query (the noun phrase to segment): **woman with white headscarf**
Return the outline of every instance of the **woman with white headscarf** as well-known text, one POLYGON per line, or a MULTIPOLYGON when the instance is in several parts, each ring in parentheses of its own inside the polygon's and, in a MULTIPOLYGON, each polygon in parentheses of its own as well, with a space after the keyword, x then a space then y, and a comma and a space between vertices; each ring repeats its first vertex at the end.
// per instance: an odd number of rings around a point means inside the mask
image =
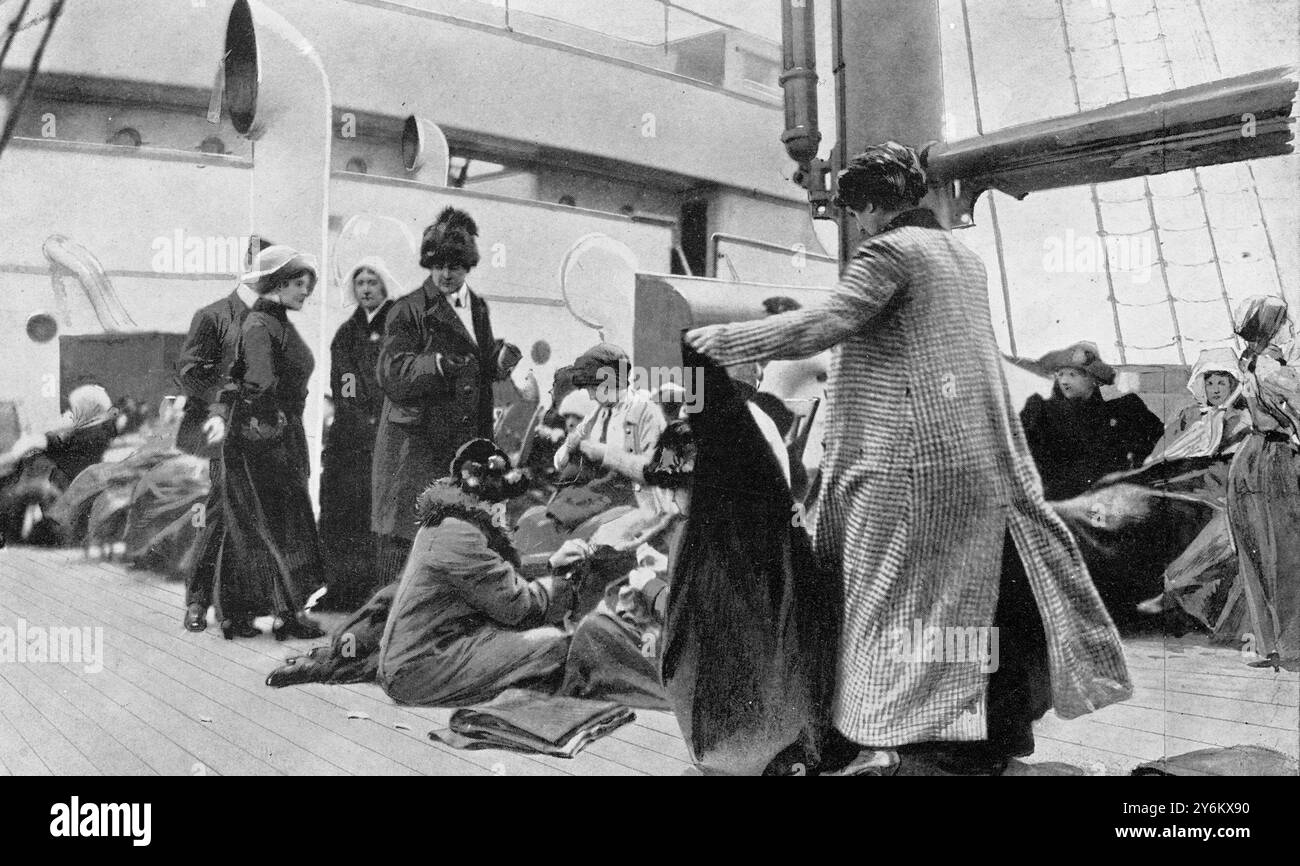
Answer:
POLYGON ((37 531, 45 520, 45 511, 82 470, 101 461, 105 452, 117 433, 118 413, 104 388, 96 384, 85 384, 74 389, 68 397, 69 408, 62 416, 60 427, 49 432, 22 435, 6 453, 0 455, 0 534, 10 539, 46 543, 54 542, 56 534, 37 531))
POLYGON ((375 373, 387 316, 394 298, 405 293, 381 257, 370 256, 357 261, 342 284, 357 305, 355 311, 339 328, 331 343, 330 385, 333 402, 333 421, 326 436, 322 460, 320 535, 326 562, 327 594, 316 604, 319 609, 350 611, 362 605, 379 586, 375 576, 374 541, 370 524, 371 494, 371 470, 375 438, 384 398, 375 373))
POLYGON ((1287 304, 1281 298, 1257 296, 1247 299, 1238 311, 1236 332, 1247 344, 1240 363, 1251 431, 1234 458, 1229 471, 1227 513, 1239 559, 1239 573, 1254 652, 1262 658, 1252 665, 1300 670, 1300 531, 1300 389, 1300 362, 1293 345, 1289 356, 1283 351, 1280 336, 1288 320, 1287 304))

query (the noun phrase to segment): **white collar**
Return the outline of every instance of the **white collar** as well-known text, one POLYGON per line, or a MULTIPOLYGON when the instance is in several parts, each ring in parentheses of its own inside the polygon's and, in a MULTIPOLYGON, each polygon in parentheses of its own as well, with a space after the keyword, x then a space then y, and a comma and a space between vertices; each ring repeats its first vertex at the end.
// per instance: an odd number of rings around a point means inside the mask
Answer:
POLYGON ((373 310, 365 310, 362 308, 365 314, 368 324, 382 311, 389 301, 386 298, 381 304, 376 306, 373 310))
POLYGON ((241 283, 236 286, 236 293, 240 300, 251 310, 254 305, 260 296, 245 284, 241 283))

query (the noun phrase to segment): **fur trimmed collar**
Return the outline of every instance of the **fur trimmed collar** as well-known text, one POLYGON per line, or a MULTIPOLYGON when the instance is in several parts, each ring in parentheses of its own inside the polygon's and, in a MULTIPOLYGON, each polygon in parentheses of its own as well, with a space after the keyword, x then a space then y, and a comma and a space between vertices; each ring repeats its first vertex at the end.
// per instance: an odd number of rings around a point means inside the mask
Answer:
POLYGON ((478 497, 467 493, 448 479, 444 478, 434 482, 419 495, 416 504, 416 517, 421 526, 433 528, 449 517, 454 517, 470 523, 480 529, 487 541, 489 548, 516 567, 520 567, 520 560, 511 540, 509 533, 495 522, 493 513, 488 504, 478 497))

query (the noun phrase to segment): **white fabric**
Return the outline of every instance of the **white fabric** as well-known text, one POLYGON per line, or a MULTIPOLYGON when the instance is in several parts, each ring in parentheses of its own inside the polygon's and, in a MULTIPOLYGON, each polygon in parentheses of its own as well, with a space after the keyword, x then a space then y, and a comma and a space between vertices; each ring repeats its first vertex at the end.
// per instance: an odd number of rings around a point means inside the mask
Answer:
MULTIPOLYGON (((343 282, 343 303, 345 307, 357 304, 354 282, 357 273, 362 269, 370 270, 378 276, 384 288, 386 301, 391 301, 406 294, 406 289, 392 273, 383 258, 376 256, 366 256, 357 261, 348 272, 343 282)), ((375 310, 367 312, 367 320, 371 321, 383 307, 382 302, 375 310)))
POLYGON ((1238 356, 1231 348, 1220 348, 1203 350, 1192 368, 1187 387, 1202 407, 1206 407, 1208 403, 1206 394, 1204 376, 1209 373, 1224 373, 1232 377, 1238 385, 1222 405, 1231 406, 1240 393, 1242 376, 1238 356))
POLYGON ((236 288, 236 293, 239 299, 250 309, 255 304, 259 297, 251 288, 246 285, 241 283, 236 288))
POLYGON ((585 389, 574 389, 560 402, 557 412, 560 416, 575 415, 581 418, 585 418, 592 414, 598 407, 596 401, 592 399, 585 389))
POLYGON ((447 300, 452 304, 453 309, 464 325, 468 333, 477 341, 477 335, 473 324, 468 287, 463 284, 458 291, 447 296, 447 300))

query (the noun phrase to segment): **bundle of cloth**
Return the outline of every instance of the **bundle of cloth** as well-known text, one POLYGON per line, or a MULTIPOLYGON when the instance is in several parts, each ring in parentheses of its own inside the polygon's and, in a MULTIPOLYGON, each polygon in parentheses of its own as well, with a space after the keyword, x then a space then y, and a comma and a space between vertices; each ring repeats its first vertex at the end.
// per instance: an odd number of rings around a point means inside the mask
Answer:
POLYGON ((0 455, 0 533, 6 539, 33 544, 57 545, 65 538, 61 525, 49 518, 49 512, 61 495, 84 469, 100 461, 119 430, 119 416, 108 394, 100 385, 86 384, 73 390, 68 397, 69 406, 58 428, 43 434, 22 435, 8 452, 0 455))
POLYGON ((123 459, 90 463, 78 472, 49 505, 46 516, 58 543, 121 550, 123 559, 132 565, 172 575, 183 575, 190 567, 205 518, 203 507, 210 485, 208 461, 180 451, 174 445, 175 424, 164 418, 158 427, 123 459))
POLYGON ((683 365, 703 369, 703 401, 690 420, 695 455, 677 472, 661 470, 654 481, 669 486, 675 473, 689 492, 685 525, 673 557, 671 589, 663 632, 662 681, 694 762, 707 774, 782 774, 797 766, 816 767, 829 730, 829 710, 834 684, 840 615, 839 586, 834 577, 816 563, 807 532, 796 518, 788 480, 772 447, 726 370, 684 344, 683 365))

